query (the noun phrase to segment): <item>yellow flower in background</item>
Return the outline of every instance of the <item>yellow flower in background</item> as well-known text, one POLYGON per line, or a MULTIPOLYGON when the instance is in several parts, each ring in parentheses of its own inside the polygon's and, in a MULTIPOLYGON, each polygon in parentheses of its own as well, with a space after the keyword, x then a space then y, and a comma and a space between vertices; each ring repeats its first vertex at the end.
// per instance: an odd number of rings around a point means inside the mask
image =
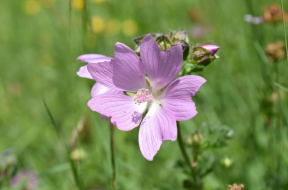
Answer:
POLYGON ((107 32, 109 35, 113 35, 119 32, 119 31, 121 27, 121 25, 119 21, 114 19, 109 19, 107 23, 107 29, 106 27, 107 32))
POLYGON ((130 19, 128 20, 126 20, 123 24, 123 33, 128 36, 130 36, 136 33, 137 33, 138 29, 138 25, 137 24, 134 20, 130 19))
POLYGON ((25 11, 28 15, 35 15, 40 12, 41 8, 40 3, 39 5, 38 1, 34 0, 27 0, 25 3, 24 7, 25 11))
POLYGON ((103 3, 107 1, 105 0, 91 0, 92 2, 97 3, 103 3))
POLYGON ((105 28, 105 24, 103 18, 98 16, 93 16, 91 22, 91 27, 93 32, 97 34, 99 34, 103 32, 105 28))
POLYGON ((52 8, 55 4, 57 0, 40 0, 40 3, 42 7, 48 8, 52 8))
POLYGON ((72 5, 73 8, 79 11, 83 10, 84 6, 84 0, 73 0, 72 5))

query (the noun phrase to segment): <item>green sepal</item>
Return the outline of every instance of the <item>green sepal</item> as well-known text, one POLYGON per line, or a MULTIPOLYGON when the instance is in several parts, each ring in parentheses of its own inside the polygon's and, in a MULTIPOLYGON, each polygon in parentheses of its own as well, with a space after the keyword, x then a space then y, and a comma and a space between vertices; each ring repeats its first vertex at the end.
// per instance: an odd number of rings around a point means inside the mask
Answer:
POLYGON ((194 47, 192 50, 192 59, 198 62, 204 59, 208 58, 211 52, 209 51, 204 48, 200 47, 194 47))
POLYGON ((202 59, 203 60, 199 61, 198 65, 201 65, 206 66, 213 62, 216 58, 214 56, 210 56, 210 57, 202 59))
POLYGON ((165 52, 172 47, 170 39, 166 36, 164 35, 162 35, 158 37, 157 36, 156 41, 162 51, 166 51, 165 52))
POLYGON ((148 87, 152 86, 150 84, 150 83, 149 79, 146 75, 146 82, 148 87))
POLYGON ((136 92, 132 92, 124 91, 124 94, 128 96, 133 97, 135 96, 136 92))

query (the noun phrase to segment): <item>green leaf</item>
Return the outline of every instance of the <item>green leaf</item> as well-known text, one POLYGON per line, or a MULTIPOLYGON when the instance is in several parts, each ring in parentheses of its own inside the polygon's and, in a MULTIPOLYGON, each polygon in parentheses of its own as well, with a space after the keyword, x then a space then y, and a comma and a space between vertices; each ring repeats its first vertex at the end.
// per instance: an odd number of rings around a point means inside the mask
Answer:
POLYGON ((62 143, 66 150, 66 153, 73 173, 73 175, 79 190, 84 190, 83 185, 81 184, 83 184, 78 174, 78 171, 76 166, 74 162, 71 157, 70 151, 62 137, 62 135, 59 127, 55 121, 55 120, 45 101, 44 99, 43 101, 44 105, 51 121, 57 134, 59 139, 62 143))

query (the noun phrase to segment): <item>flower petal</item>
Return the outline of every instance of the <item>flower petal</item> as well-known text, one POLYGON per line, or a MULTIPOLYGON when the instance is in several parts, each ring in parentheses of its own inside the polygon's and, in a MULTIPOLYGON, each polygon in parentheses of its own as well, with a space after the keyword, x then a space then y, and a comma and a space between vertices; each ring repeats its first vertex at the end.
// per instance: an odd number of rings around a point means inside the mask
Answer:
POLYGON ((83 62, 90 62, 95 63, 100 62, 107 61, 109 62, 112 58, 99 54, 85 54, 80 56, 76 59, 79 60, 81 60, 83 62))
POLYGON ((152 162, 153 158, 160 148, 161 144, 162 144, 163 140, 168 140, 175 141, 177 138, 177 128, 176 121, 173 114, 168 109, 162 108, 157 104, 153 103, 147 114, 143 120, 140 127, 139 134, 139 144, 142 155, 148 160, 152 162))
MULTIPOLYGON (((93 86, 91 91, 91 95, 93 98, 97 96, 97 95, 106 94, 104 93, 119 94, 125 94, 122 91, 108 88, 96 82, 93 86)), ((101 115, 100 119, 108 119, 109 117, 105 115, 101 115)))
POLYGON ((218 50, 220 47, 215 45, 207 44, 209 45, 205 45, 201 47, 211 52, 210 55, 210 56, 214 56, 214 55, 218 50))
POLYGON ((113 81, 114 85, 121 89, 125 90, 123 91, 128 91, 135 92, 141 88, 146 87, 146 81, 144 69, 142 64, 139 58, 135 52, 130 48, 124 44, 120 43, 116 43, 115 46, 115 51, 114 56, 115 58, 111 61, 113 69, 113 81))
POLYGON ((87 65, 80 67, 79 71, 77 73, 78 76, 84 78, 93 79, 89 72, 88 73, 87 65))
POLYGON ((93 86, 91 92, 91 96, 94 97, 98 95, 105 94, 105 93, 118 94, 124 94, 123 91, 112 89, 102 85, 101 84, 96 82, 93 86))
POLYGON ((112 79, 113 75, 112 66, 111 62, 100 62, 96 63, 88 63, 87 67, 89 72, 93 78, 95 80, 100 84, 109 88, 119 90, 114 84, 112 79))
POLYGON ((144 69, 142 64, 139 58, 133 50, 124 44, 120 43, 115 43, 115 51, 114 58, 109 62, 99 62, 96 64, 92 63, 88 63, 88 70, 91 75, 96 81, 105 86, 109 88, 116 89, 124 91, 130 91, 135 92, 141 88, 146 87, 146 81, 144 69))
POLYGON ((205 79, 199 76, 194 75, 190 75, 188 76, 184 76, 177 79, 168 85, 168 86, 164 91, 163 90, 161 103, 163 107, 169 109, 174 115, 176 120, 178 121, 187 120, 193 118, 197 113, 196 108, 194 103, 191 99, 191 97, 195 95, 196 93, 200 88, 206 81, 205 79))
MULTIPOLYGON (((87 62, 94 63, 103 62, 105 61, 110 62, 112 58, 104 56, 105 55, 95 54, 85 54, 80 56, 76 59, 83 61, 81 62, 87 62)), ((78 76, 85 78, 93 79, 93 78, 89 72, 88 73, 87 65, 80 67, 79 71, 77 73, 78 76)))
POLYGON ((112 123, 118 127, 118 129, 126 131, 130 130, 136 127, 140 124, 142 117, 143 113, 147 107, 147 103, 143 103, 139 105, 134 103, 133 97, 125 96, 127 95, 105 93, 94 97, 88 102, 88 106, 94 111, 98 112, 108 117, 112 117, 111 119, 111 123, 112 123))
POLYGON ((150 81, 153 90, 159 90, 167 85, 176 78, 180 71, 182 67, 183 59, 183 51, 181 45, 174 46, 170 49, 165 52, 161 50, 156 41, 152 38, 150 34, 149 34, 144 37, 141 43, 140 48, 140 53, 142 62, 147 75, 150 81))

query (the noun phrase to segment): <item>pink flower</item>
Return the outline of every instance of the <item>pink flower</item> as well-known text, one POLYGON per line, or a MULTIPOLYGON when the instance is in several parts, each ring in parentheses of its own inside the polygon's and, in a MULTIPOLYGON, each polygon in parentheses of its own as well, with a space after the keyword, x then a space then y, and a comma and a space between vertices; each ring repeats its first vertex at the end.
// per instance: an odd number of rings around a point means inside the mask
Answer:
POLYGON ((20 183, 24 181, 26 181, 26 183, 24 187, 24 190, 30 190, 37 189, 37 188, 39 184, 39 180, 37 176, 33 171, 23 170, 24 171, 20 171, 17 175, 12 178, 10 186, 11 184, 12 188, 13 186, 17 186, 20 183))
POLYGON ((188 120, 197 114, 196 108, 194 103, 191 99, 206 80, 199 76, 185 76, 174 80, 177 76, 182 68, 183 56, 183 51, 181 45, 175 46, 165 52, 161 51, 155 40, 149 34, 141 41, 140 50, 141 60, 132 49, 121 43, 116 43, 114 58, 109 62, 100 62, 96 64, 88 63, 88 70, 91 75, 98 83, 111 89, 129 92, 135 92, 133 97, 122 94, 107 93, 95 96, 87 104, 92 110, 111 117, 111 122, 116 125, 118 129, 126 131, 131 130, 141 124, 139 132, 139 144, 142 155, 147 159, 151 161, 159 149, 164 139, 174 141, 177 139, 177 128, 176 121, 188 120), (142 115, 147 112, 142 122, 142 115), (146 75, 149 80, 149 85, 146 81, 146 75))

